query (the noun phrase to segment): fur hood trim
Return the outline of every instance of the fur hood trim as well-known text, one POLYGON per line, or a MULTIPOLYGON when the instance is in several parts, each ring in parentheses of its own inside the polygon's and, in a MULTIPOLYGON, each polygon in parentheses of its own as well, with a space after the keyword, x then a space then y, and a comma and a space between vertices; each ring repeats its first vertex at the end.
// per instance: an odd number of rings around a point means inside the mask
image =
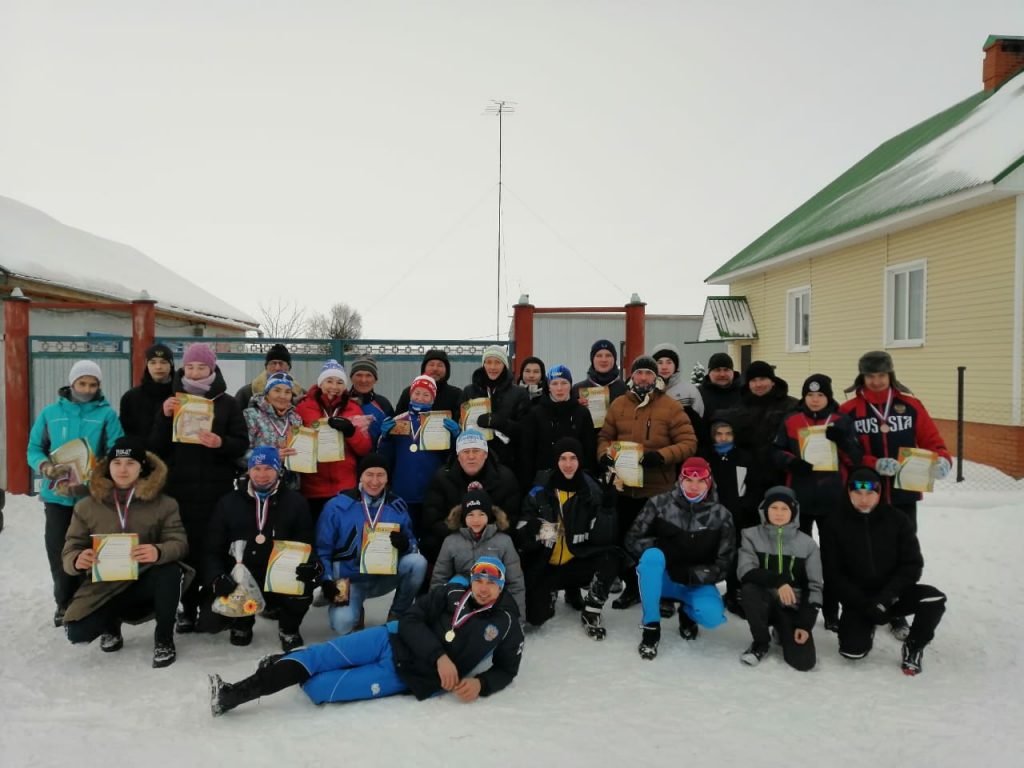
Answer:
MULTIPOLYGON (((136 484, 136 498, 145 501, 152 501, 160 495, 166 483, 168 471, 167 465, 154 453, 147 451, 145 455, 152 469, 149 475, 145 477, 140 477, 136 484)), ((91 476, 89 487, 89 493, 96 501, 103 503, 111 500, 114 484, 109 475, 108 466, 108 461, 105 457, 96 466, 91 476)))

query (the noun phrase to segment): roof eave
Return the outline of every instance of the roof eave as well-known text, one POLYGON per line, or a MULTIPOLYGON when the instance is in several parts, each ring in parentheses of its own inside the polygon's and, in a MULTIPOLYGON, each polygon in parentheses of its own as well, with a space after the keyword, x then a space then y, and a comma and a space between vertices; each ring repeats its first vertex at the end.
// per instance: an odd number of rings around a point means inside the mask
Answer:
POLYGON ((967 210, 1013 196, 1022 190, 1015 189, 1024 179, 1016 179, 1015 172, 1005 177, 999 185, 989 182, 877 220, 840 234, 730 272, 710 276, 704 280, 705 284, 714 285, 728 284, 742 278, 873 239, 885 235, 911 228, 967 210))
MULTIPOLYGON (((259 323, 251 319, 232 318, 178 306, 157 300, 156 309, 162 313, 188 319, 195 319, 241 330, 253 330, 258 329, 259 323)), ((102 300, 130 303, 132 301, 118 294, 83 290, 80 286, 0 268, 4 273, 10 277, 79 293, 83 295, 92 296, 102 300)))

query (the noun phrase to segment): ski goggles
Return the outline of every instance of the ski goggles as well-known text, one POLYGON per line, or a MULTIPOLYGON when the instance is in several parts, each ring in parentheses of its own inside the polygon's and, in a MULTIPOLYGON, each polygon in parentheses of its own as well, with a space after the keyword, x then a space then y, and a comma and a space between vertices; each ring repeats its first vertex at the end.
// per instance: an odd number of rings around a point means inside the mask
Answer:
POLYGON ((877 482, 870 480, 854 480, 849 483, 849 489, 854 491, 879 492, 879 485, 877 482))
POLYGON ((472 568, 470 572, 470 577, 472 581, 484 580, 492 582, 500 587, 504 587, 505 582, 504 573, 501 568, 492 563, 484 562, 477 562, 472 568))
POLYGON ((701 467, 684 467, 680 473, 680 478, 688 478, 694 480, 707 480, 710 476, 710 471, 701 467))

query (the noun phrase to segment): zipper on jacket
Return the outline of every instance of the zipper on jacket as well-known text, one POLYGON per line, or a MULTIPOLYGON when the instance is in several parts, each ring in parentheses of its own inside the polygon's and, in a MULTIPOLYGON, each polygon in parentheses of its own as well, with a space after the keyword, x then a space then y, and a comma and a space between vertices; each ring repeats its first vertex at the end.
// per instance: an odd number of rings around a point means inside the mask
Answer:
POLYGON ((783 573, 783 562, 782 543, 783 527, 777 527, 777 544, 778 566, 778 572, 781 576, 783 573))
POLYGON ((648 418, 646 424, 646 440, 650 440, 650 433, 652 422, 650 418, 648 418))

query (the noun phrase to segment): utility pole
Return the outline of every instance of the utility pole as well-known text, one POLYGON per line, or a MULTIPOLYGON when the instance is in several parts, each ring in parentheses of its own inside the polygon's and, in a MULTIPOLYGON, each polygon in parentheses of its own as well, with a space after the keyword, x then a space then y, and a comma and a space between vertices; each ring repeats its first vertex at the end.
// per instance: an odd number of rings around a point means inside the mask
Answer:
POLYGON ((502 194, 503 190, 502 179, 503 138, 502 133, 504 115, 515 112, 515 102, 504 100, 491 100, 492 104, 485 108, 485 114, 497 115, 499 125, 498 158, 498 220, 497 243, 496 312, 496 340, 500 339, 501 301, 501 282, 502 230, 502 194))

